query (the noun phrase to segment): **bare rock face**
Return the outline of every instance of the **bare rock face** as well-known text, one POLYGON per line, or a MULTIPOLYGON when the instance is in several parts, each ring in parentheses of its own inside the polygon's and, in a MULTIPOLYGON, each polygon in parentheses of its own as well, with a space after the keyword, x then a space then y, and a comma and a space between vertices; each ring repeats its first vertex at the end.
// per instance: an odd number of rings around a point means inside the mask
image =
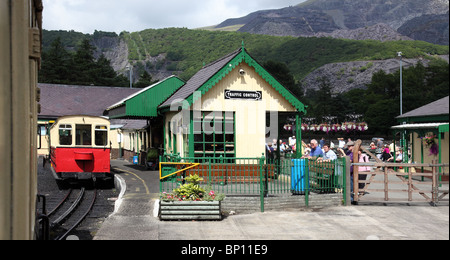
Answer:
MULTIPOLYGON (((321 78, 326 78, 331 84, 333 93, 342 93, 354 89, 367 89, 366 85, 370 83, 372 78, 373 74, 381 70, 385 71, 388 74, 393 73, 399 70, 400 66, 398 59, 387 59, 389 60, 371 61, 361 61, 337 63, 328 64, 321 67, 308 75, 302 82, 305 90, 310 89, 318 90, 319 88, 321 78)), ((411 66, 415 66, 420 61, 424 66, 428 66, 429 60, 423 59, 403 59, 403 68, 407 68, 411 66)), ((450 56, 444 55, 440 57, 448 62, 450 56)))
POLYGON ((386 41, 409 40, 414 40, 410 38, 399 33, 386 24, 381 23, 372 26, 350 30, 337 30, 330 33, 318 33, 313 36, 318 37, 328 37, 340 39, 366 40, 368 39, 372 40, 376 40, 384 42, 386 41))
POLYGON ((448 37, 449 31, 448 22, 449 0, 317 0, 309 0, 298 5, 275 10, 258 11, 241 18, 229 19, 220 24, 216 28, 238 25, 242 25, 238 31, 261 34, 280 36, 299 36, 308 37, 312 36, 354 39, 360 40, 371 39, 384 41, 410 38, 416 40, 422 40, 433 43, 448 45, 448 37))

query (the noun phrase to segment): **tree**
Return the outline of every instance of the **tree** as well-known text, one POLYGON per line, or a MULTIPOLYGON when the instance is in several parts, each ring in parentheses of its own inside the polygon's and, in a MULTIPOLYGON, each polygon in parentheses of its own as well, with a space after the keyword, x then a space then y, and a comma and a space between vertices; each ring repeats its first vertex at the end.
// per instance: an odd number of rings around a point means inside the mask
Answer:
POLYGON ((72 80, 75 84, 84 85, 95 85, 95 79, 96 75, 95 72, 96 63, 94 57, 94 52, 95 48, 91 45, 88 39, 84 39, 78 47, 75 54, 73 59, 74 61, 74 71, 73 75, 72 80))
POLYGON ((115 82, 117 75, 113 68, 111 67, 110 62, 106 57, 102 54, 96 63, 96 65, 93 69, 94 78, 95 85, 106 86, 113 86, 115 82))
POLYGON ((91 45, 88 39, 83 40, 77 48, 75 53, 70 53, 64 49, 61 39, 57 38, 52 44, 51 48, 46 52, 43 53, 43 60, 41 70, 39 74, 39 82, 44 83, 62 84, 85 85, 110 86, 126 87, 129 86, 128 80, 125 76, 117 74, 112 67, 109 60, 102 54, 96 61, 94 55, 95 47, 91 45))
POLYGON ((43 60, 41 69, 39 73, 39 82, 44 83, 67 84, 70 77, 69 71, 71 71, 72 63, 72 58, 70 54, 65 50, 60 38, 58 36, 52 44, 48 52, 44 52, 42 56, 42 60, 43 60))
POLYGON ((300 83, 296 83, 294 77, 291 73, 288 66, 284 63, 271 60, 270 60, 266 62, 265 62, 263 66, 269 73, 279 81, 281 85, 282 85, 293 93, 298 98, 299 98, 303 97, 303 90, 300 83))
POLYGON ((319 83, 319 89, 316 94, 316 101, 314 105, 314 113, 316 118, 320 121, 322 121, 323 116, 335 115, 335 110, 333 106, 334 103, 331 91, 331 84, 328 78, 324 77, 322 77, 318 79, 319 83))
POLYGON ((152 85, 153 84, 158 81, 153 81, 152 77, 151 76, 148 72, 144 70, 144 71, 140 77, 139 81, 136 83, 134 85, 135 88, 145 88, 152 85))

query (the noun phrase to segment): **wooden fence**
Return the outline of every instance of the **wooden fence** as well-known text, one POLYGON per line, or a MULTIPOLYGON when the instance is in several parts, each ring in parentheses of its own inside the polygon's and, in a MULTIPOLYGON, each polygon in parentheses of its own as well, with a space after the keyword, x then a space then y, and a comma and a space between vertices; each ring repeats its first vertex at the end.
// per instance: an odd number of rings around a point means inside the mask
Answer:
POLYGON ((375 156, 361 146, 360 140, 357 140, 353 153, 356 154, 360 149, 375 158, 376 162, 358 162, 358 156, 354 156, 353 164, 353 194, 355 202, 364 201, 372 201, 381 198, 381 201, 403 201, 414 202, 425 201, 437 206, 440 201, 448 201, 448 196, 449 192, 448 188, 449 164, 443 164, 433 163, 429 164, 395 163, 385 163, 381 161, 375 156), (372 171, 368 172, 359 172, 359 166, 365 166, 372 167, 372 171), (384 193, 384 196, 378 197, 372 195, 373 192, 380 193, 384 193), (399 193, 407 193, 407 197, 396 195, 399 193), (430 169, 432 171, 424 171, 423 168, 430 169), (367 174, 367 179, 360 177, 367 174), (364 196, 368 194, 372 194, 369 196, 364 196))

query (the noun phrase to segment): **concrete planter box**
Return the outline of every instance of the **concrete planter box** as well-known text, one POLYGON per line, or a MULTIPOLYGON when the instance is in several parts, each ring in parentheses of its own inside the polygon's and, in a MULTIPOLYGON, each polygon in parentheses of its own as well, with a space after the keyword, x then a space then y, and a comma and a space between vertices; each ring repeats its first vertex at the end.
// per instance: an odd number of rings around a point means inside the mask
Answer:
POLYGON ((159 216, 160 220, 222 220, 221 207, 221 202, 219 201, 208 202, 204 201, 180 201, 168 202, 160 201, 160 205, 159 216))

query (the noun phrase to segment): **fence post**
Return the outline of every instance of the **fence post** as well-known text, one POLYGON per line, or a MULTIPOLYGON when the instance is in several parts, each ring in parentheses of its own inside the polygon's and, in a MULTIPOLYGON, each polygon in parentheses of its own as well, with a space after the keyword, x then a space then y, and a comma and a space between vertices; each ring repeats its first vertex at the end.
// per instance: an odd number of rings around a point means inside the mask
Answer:
POLYGON ((260 200, 261 212, 264 212, 264 199, 265 187, 263 177, 264 179, 264 172, 263 170, 265 158, 263 152, 262 158, 261 156, 259 164, 260 178, 260 200))
POLYGON ((305 159, 304 167, 305 167, 304 171, 305 175, 303 179, 303 186, 305 190, 305 206, 308 207, 309 207, 309 195, 310 189, 309 182, 310 184, 309 173, 309 165, 310 159, 305 159))
POLYGON ((346 206, 350 206, 351 204, 351 191, 352 193, 350 186, 351 188, 351 175, 350 170, 351 164, 350 157, 348 156, 345 157, 345 165, 344 184, 344 188, 345 204, 346 206))
MULTIPOLYGON (((438 202, 438 190, 437 168, 436 166, 432 166, 432 204, 433 206, 437 206, 438 202)), ((434 164, 437 162, 433 160, 432 163, 434 164)))

